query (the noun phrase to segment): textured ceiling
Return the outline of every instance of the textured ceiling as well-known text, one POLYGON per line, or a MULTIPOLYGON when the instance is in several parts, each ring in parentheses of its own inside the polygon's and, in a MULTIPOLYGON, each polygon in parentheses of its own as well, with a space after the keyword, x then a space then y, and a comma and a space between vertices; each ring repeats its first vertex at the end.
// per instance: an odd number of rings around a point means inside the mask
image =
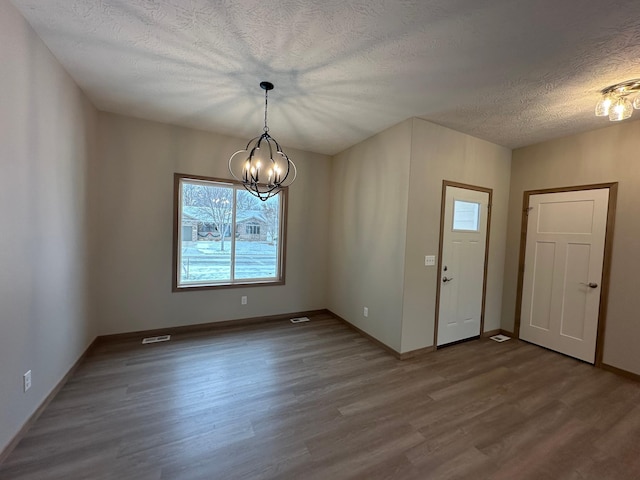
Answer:
POLYGON ((111 0, 12 0, 34 29, 96 106, 102 110, 251 138, 261 131, 263 95, 258 82, 268 79, 277 86, 270 96, 269 123, 272 134, 284 145, 327 154, 334 154, 408 117, 417 116, 511 148, 608 125, 608 121, 592 114, 600 89, 613 83, 640 76, 640 1, 634 0, 111 0))

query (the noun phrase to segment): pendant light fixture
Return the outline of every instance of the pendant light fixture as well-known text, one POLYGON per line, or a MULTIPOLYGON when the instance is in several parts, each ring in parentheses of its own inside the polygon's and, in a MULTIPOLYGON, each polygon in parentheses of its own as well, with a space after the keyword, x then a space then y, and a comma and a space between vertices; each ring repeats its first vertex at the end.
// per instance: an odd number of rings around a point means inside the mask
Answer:
POLYGON ((640 109, 640 82, 640 78, 623 82, 613 85, 601 90, 602 97, 596 106, 595 112, 596 116, 608 116, 610 121, 620 121, 631 117, 634 109, 640 109), (628 97, 633 94, 637 94, 632 102, 628 97))
POLYGON ((229 160, 229 169, 234 178, 241 182, 249 192, 263 201, 277 194, 284 188, 292 184, 296 177, 297 173, 295 165, 283 151, 278 143, 269 133, 267 122, 268 92, 275 87, 272 83, 264 81, 259 84, 265 92, 265 108, 263 133, 249 141, 245 149, 234 153, 229 160))

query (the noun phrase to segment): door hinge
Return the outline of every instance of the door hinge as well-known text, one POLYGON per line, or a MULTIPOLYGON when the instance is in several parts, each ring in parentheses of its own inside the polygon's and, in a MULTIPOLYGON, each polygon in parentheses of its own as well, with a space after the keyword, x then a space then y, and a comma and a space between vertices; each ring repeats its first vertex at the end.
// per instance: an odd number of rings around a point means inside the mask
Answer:
POLYGON ((530 211, 533 210, 533 207, 528 207, 524 209, 523 212, 528 216, 530 211))

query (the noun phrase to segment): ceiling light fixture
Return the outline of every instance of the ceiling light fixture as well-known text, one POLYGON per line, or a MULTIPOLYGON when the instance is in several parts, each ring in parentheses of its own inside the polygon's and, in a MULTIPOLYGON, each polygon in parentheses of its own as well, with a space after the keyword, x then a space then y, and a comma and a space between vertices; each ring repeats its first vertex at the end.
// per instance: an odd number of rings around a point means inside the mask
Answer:
POLYGON ((283 151, 277 141, 270 135, 267 120, 268 92, 275 87, 272 83, 264 81, 259 84, 265 92, 265 108, 263 133, 249 141, 245 149, 234 153, 229 160, 229 169, 234 178, 240 181, 249 192, 261 200, 265 201, 293 183, 297 174, 296 166, 283 151))
POLYGON ((596 116, 608 116, 610 121, 620 121, 631 117, 634 108, 640 110, 640 79, 633 79, 610 86, 601 90, 602 97, 596 106, 595 111, 596 116), (637 94, 632 102, 628 97, 633 94, 637 94))

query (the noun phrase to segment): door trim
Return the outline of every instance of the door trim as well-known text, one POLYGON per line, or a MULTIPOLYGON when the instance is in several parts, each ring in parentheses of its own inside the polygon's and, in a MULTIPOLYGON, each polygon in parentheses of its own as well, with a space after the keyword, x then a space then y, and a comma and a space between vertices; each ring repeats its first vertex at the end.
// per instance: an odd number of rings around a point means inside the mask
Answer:
POLYGON ((437 283, 435 309, 435 321, 433 346, 436 351, 439 347, 437 346, 439 315, 441 282, 439 281, 442 268, 443 236, 444 236, 444 219, 446 203, 446 191, 447 187, 453 187, 482 192, 488 193, 488 201, 487 224, 484 265, 481 314, 480 323, 480 338, 484 331, 484 321, 486 298, 487 275, 490 239, 492 200, 493 189, 451 181, 443 180, 442 186, 440 222, 439 245, 437 267, 437 283))
POLYGON ((609 194, 605 238, 600 300, 598 315, 598 321, 596 341, 595 366, 601 367, 603 363, 603 351, 609 290, 612 250, 615 219, 618 182, 605 183, 524 191, 523 195, 519 259, 518 266, 518 275, 516 301, 516 309, 514 319, 514 338, 519 339, 523 290, 525 256, 530 196, 535 195, 600 189, 609 188, 609 194))

